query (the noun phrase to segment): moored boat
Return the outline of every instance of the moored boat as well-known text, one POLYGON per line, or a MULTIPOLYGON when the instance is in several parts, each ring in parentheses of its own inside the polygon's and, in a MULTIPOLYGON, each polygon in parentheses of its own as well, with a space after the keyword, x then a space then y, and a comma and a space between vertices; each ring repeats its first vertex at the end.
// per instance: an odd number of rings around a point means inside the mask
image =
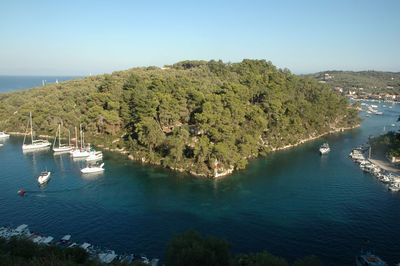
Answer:
POLYGON ((393 191, 391 192, 396 192, 400 191, 400 183, 395 183, 391 184, 388 188, 388 190, 393 191))
POLYGON ((100 166, 98 166, 92 165, 82 169, 81 170, 82 173, 95 173, 104 171, 105 169, 103 168, 104 164, 103 162, 100 166))
POLYGON ((30 151, 47 148, 50 147, 51 143, 49 141, 40 139, 36 140, 33 139, 33 132, 32 119, 32 115, 30 112, 30 128, 31 144, 25 144, 25 142, 26 134, 25 134, 23 143, 22 148, 23 151, 30 151))
MULTIPOLYGON (((59 123, 57 134, 56 132, 56 136, 54 140, 53 147, 53 151, 57 153, 60 153, 70 151, 72 150, 72 146, 63 144, 61 142, 61 126, 59 123), (58 146, 57 148, 55 144, 56 144, 57 137, 58 135, 58 146)), ((70 133, 69 135, 69 144, 70 142, 70 133)))
POLYGON ((330 148, 328 143, 325 143, 321 145, 319 149, 320 153, 322 154, 326 154, 330 152, 330 148))
POLYGON ((4 138, 8 138, 10 135, 3 132, 0 132, 0 139, 4 138))
POLYGON ((356 265, 361 266, 387 266, 386 261, 385 263, 382 259, 375 255, 369 252, 367 252, 356 257, 356 265))
POLYGON ((86 161, 95 161, 102 160, 103 156, 102 152, 100 151, 96 151, 94 152, 90 152, 90 154, 86 159, 86 161))

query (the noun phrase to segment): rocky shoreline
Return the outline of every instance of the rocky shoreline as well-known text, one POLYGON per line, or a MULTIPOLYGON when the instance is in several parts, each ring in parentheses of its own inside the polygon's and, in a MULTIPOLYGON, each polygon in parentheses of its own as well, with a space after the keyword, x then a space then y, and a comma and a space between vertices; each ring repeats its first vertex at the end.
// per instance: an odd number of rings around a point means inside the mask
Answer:
MULTIPOLYGON (((355 126, 351 127, 347 127, 335 128, 327 132, 301 140, 294 144, 284 145, 286 146, 271 149, 272 152, 292 148, 298 146, 307 142, 312 141, 327 135, 342 132, 360 127, 360 123, 355 126)), ((192 170, 188 170, 183 168, 168 167, 169 169, 180 172, 186 172, 194 176, 210 178, 219 178, 227 176, 234 172, 234 167, 230 165, 230 168, 226 169, 220 169, 222 170, 211 174, 205 173, 199 173, 192 170)), ((123 148, 119 149, 111 149, 102 145, 98 145, 97 147, 114 152, 117 152, 121 154, 127 155, 129 159, 134 161, 138 161, 142 163, 150 163, 143 157, 137 158, 132 154, 127 151, 123 148)), ((155 165, 159 165, 161 164, 156 164, 152 163, 155 165)))
MULTIPOLYGON (((223 168, 213 172, 207 173, 199 173, 189 169, 174 167, 168 167, 169 169, 180 172, 185 172, 194 176, 210 178, 219 178, 227 176, 233 173, 235 169, 231 165, 230 168, 226 169, 223 168)), ((360 124, 352 127, 347 127, 335 128, 327 132, 304 139, 301 140, 296 143, 283 146, 284 147, 272 147, 271 150, 273 152, 287 149, 295 147, 310 141, 312 141, 327 135, 342 132, 360 127, 360 124)), ((102 145, 96 145, 101 149, 122 154, 127 156, 130 160, 137 161, 148 164, 149 163, 145 157, 137 157, 133 154, 123 148, 109 148, 102 145)), ((17 132, 8 132, 8 134, 15 135, 26 135, 25 133, 17 132)), ((37 137, 46 138, 55 138, 52 136, 44 135, 40 135, 37 137)), ((156 164, 152 163, 154 165, 161 165, 161 163, 156 164)))

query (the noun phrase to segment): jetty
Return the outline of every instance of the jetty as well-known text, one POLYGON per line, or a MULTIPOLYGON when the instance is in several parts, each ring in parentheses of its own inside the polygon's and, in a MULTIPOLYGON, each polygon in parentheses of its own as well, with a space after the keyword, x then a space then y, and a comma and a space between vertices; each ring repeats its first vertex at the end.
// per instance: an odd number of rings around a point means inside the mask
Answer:
POLYGON ((374 160, 372 159, 371 152, 371 148, 368 144, 364 146, 361 146, 354 149, 352 151, 349 155, 355 163, 357 163, 362 170, 369 173, 383 183, 388 184, 388 191, 396 192, 400 191, 400 169, 392 165, 392 164, 385 160, 385 156, 382 154, 375 154, 374 160))

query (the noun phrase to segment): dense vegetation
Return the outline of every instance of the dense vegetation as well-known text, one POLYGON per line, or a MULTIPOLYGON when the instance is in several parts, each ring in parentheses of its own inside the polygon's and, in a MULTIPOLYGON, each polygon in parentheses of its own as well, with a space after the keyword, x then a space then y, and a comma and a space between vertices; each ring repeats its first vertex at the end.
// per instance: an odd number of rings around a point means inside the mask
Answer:
POLYGON ((373 150, 377 150, 383 153, 389 158, 395 157, 399 158, 400 156, 400 134, 399 132, 389 131, 388 133, 373 138, 369 141, 373 150))
POLYGON ((249 158, 267 154, 274 149, 299 142, 299 140, 326 133, 335 128, 354 126, 359 122, 356 109, 350 107, 347 100, 312 78, 302 77, 291 74, 289 70, 281 70, 264 60, 244 60, 240 63, 225 63, 213 60, 208 62, 204 61, 185 61, 163 68, 152 67, 131 69, 98 76, 93 76, 21 91, 0 94, 0 130, 25 132, 30 110, 33 114, 34 128, 37 134, 54 135, 58 123, 62 122, 64 127, 72 130, 74 126, 83 125, 87 141, 113 148, 126 149, 132 158, 195 174, 210 175, 216 160, 220 171, 231 168, 244 169, 249 158))
MULTIPOLYGON (((261 253, 239 254, 233 258, 231 254, 231 243, 223 239, 220 239, 210 236, 203 238, 201 234, 192 230, 189 230, 182 234, 176 234, 168 243, 166 251, 166 266, 200 266, 207 265, 230 266, 260 266, 264 265, 287 266, 290 264, 284 259, 273 255, 265 251, 261 253)), ((323 265, 316 256, 308 256, 304 258, 296 260, 292 265, 295 266, 318 266, 323 265)))
POLYGON ((363 88, 365 92, 375 93, 373 94, 385 93, 399 95, 400 93, 400 72, 391 72, 369 71, 354 72, 352 71, 326 71, 313 74, 307 75, 316 79, 319 81, 324 81, 331 87, 340 87, 345 89, 358 88, 363 88))
MULTIPOLYGON (((261 253, 239 254, 233 258, 231 254, 231 245, 228 241, 210 236, 203 238, 199 233, 192 230, 189 230, 182 234, 175 234, 167 245, 165 261, 165 266, 202 266, 206 265, 211 266, 259 266, 263 265, 288 266, 288 262, 283 258, 277 257, 265 251, 261 253)), ((83 249, 79 247, 69 248, 63 248, 56 246, 39 245, 29 240, 21 239, 15 237, 8 241, 0 237, 0 265, 87 265, 108 265, 100 262, 95 258, 90 260, 88 253, 83 249)), ((291 265, 296 266, 318 266, 323 265, 316 256, 309 256, 297 260, 291 265)), ((134 261, 130 263, 116 261, 111 265, 133 265, 135 266, 146 265, 139 261, 134 261)))
POLYGON ((54 246, 38 245, 29 240, 14 238, 8 241, 0 237, 0 265, 97 265, 98 263, 89 260, 88 255, 84 249, 78 247, 63 249, 58 246, 54 246))

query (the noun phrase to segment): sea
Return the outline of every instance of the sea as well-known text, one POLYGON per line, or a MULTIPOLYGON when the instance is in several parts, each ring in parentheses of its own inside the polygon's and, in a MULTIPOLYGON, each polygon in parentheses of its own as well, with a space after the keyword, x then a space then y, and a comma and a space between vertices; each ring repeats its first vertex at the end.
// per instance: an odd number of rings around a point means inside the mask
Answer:
POLYGON ((4 75, 0 75, 0 93, 5 92, 24 89, 29 89, 29 88, 42 86, 46 84, 53 84, 57 82, 61 82, 69 80, 76 78, 82 78, 85 76, 20 76, 4 75))
MULTIPOLYGON (((367 142, 369 137, 379 135, 391 130, 397 131, 399 125, 396 121, 400 114, 400 106, 396 104, 375 103, 384 114, 368 116, 364 113, 359 113, 363 120, 360 128, 326 136, 293 148, 273 153, 265 157, 251 160, 247 168, 224 178, 216 180, 200 178, 158 167, 135 162, 120 154, 104 151, 104 174, 81 175, 80 169, 86 166, 85 161, 74 160, 68 154, 54 155, 51 151, 21 152, 23 138, 17 135, 1 141, 0 154, 0 225, 15 227, 21 224, 28 224, 31 231, 58 239, 67 234, 72 235, 72 240, 79 243, 88 242, 106 249, 114 249, 118 254, 129 253, 144 254, 152 258, 164 258, 166 245, 174 234, 193 229, 204 234, 226 239, 232 243, 234 254, 266 251, 291 261, 311 254, 316 255, 326 265, 354 265, 356 256, 362 251, 372 251, 390 265, 400 262, 400 193, 388 192, 388 187, 369 174, 362 171, 348 156, 352 149, 367 142), (37 181, 40 171, 51 170, 51 178, 47 185, 40 187, 37 181), (329 154, 321 156, 318 151, 319 146, 327 141, 332 149, 329 154), (21 188, 28 192, 24 197, 16 194, 21 188)), ((0 88, 20 89, 16 86, 0 85, 0 88)))

